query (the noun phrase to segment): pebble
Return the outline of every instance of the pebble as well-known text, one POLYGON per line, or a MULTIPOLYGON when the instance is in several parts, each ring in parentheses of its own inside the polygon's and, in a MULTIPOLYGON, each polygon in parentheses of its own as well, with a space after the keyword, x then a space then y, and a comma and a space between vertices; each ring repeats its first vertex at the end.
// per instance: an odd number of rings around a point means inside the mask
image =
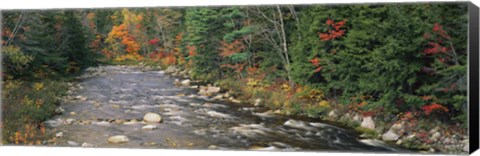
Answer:
POLYGON ((208 149, 218 149, 218 146, 214 145, 210 145, 209 147, 208 145, 208 149))
POLYGON ((59 114, 63 114, 65 111, 63 108, 59 107, 55 109, 55 113, 59 114))
POLYGON ((81 147, 94 147, 94 145, 86 142, 82 143, 81 147))
POLYGON ((107 141, 110 143, 125 143, 129 141, 128 137, 124 135, 117 135, 109 137, 107 141))
POLYGON ((69 118, 65 120, 66 124, 71 124, 76 121, 74 120, 76 119, 71 118, 69 118))
POLYGON ((141 128, 144 130, 153 130, 159 128, 157 126, 153 125, 147 125, 141 128))
POLYGON ((60 138, 64 136, 64 133, 62 132, 58 132, 58 134, 57 132, 55 136, 58 138, 60 138))
POLYGON ((67 141, 67 144, 71 146, 79 146, 79 144, 73 141, 67 141))

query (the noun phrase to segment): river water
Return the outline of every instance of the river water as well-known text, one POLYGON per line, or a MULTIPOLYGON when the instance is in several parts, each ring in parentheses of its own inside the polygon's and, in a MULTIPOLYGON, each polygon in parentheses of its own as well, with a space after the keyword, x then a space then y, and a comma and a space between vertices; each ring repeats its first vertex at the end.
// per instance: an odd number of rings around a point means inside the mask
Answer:
POLYGON ((137 67, 115 66, 102 66, 95 69, 101 74, 80 80, 70 92, 68 100, 64 100, 60 105, 66 112, 46 122, 51 133, 63 133, 62 137, 57 138, 55 146, 81 146, 82 142, 98 147, 148 148, 205 149, 242 150, 276 150, 299 151, 332 151, 405 152, 409 151, 375 140, 361 140, 359 136, 351 130, 309 119, 292 117, 266 113, 265 108, 242 105, 232 103, 227 100, 214 100, 209 97, 198 95, 197 90, 191 87, 179 87, 174 85, 175 78, 168 76, 162 71, 146 71, 137 67), (149 112, 160 114, 163 122, 154 124, 158 128, 153 130, 145 130, 141 128, 148 124, 142 121, 143 116, 149 112), (110 143, 106 140, 112 135, 123 135, 128 136, 129 142, 117 144, 110 143))

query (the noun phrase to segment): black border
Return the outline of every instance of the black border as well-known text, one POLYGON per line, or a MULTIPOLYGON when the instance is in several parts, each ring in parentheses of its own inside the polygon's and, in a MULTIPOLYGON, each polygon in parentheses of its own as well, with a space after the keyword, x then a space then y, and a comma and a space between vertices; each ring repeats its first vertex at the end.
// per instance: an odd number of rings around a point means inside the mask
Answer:
POLYGON ((474 3, 470 2, 468 7, 469 13, 469 68, 469 126, 469 150, 470 154, 479 149, 479 116, 480 112, 479 105, 480 105, 479 100, 479 9, 474 3))

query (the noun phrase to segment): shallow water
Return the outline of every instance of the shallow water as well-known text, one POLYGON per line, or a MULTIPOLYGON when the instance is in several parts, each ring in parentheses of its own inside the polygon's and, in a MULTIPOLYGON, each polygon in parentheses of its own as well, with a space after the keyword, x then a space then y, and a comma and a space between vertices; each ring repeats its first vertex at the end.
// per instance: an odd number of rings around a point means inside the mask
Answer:
POLYGON ((175 78, 169 77, 161 71, 144 71, 134 67, 112 66, 102 66, 103 74, 82 80, 78 83, 81 87, 73 91, 72 97, 83 96, 87 99, 66 100, 59 106, 65 109, 65 113, 54 118, 47 122, 50 126, 49 131, 53 133, 64 132, 64 136, 57 139, 57 146, 72 146, 66 142, 71 141, 81 144, 85 142, 92 144, 96 147, 160 148, 201 149, 218 149, 241 150, 249 149, 262 150, 276 150, 327 151, 360 151, 405 152, 409 151, 375 140, 361 140, 353 131, 332 125, 308 119, 303 119, 266 113, 266 109, 236 104, 227 101, 217 100, 196 94, 196 90, 189 87, 178 87, 173 84, 175 78), (149 112, 157 113, 162 116, 162 122, 154 124, 158 128, 153 130, 143 130, 142 127, 149 124, 142 122, 143 116, 149 112), (116 144, 107 143, 107 138, 114 135, 126 135, 129 139, 128 143, 116 144), (74 119, 72 124, 63 123, 67 119, 74 119))

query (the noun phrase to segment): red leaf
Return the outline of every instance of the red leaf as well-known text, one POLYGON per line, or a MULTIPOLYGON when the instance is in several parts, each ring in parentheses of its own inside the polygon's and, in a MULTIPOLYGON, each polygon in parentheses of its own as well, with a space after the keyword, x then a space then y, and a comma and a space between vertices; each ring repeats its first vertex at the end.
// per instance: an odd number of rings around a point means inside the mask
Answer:
POLYGON ((320 33, 320 36, 319 34, 321 41, 326 41, 330 40, 330 35, 326 33, 324 34, 325 33, 320 33))
POLYGON ((334 30, 339 30, 343 25, 344 27, 345 22, 346 23, 343 19, 343 21, 338 22, 333 25, 333 27, 336 29, 334 30))
POLYGON ((313 65, 317 67, 317 65, 318 67, 320 62, 319 59, 316 57, 310 60, 310 61, 313 65))
POLYGON ((334 24, 334 21, 330 19, 329 18, 326 22, 327 25, 331 25, 334 24))

